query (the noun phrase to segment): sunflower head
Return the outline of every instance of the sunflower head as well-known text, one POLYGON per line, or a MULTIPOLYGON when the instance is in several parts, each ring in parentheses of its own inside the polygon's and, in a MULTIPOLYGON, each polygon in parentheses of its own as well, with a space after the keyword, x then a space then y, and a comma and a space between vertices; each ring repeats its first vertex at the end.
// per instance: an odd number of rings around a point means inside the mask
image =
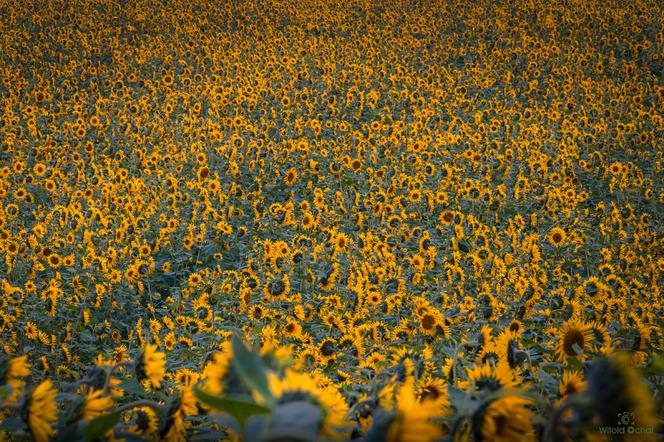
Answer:
POLYGON ((566 362, 569 358, 580 357, 582 352, 586 352, 592 349, 593 335, 591 326, 575 319, 571 319, 566 321, 558 332, 558 336, 559 340, 555 350, 556 358, 561 362, 566 362))
POLYGON ((90 389, 90 390, 85 397, 81 417, 81 419, 86 420, 94 418, 103 414, 113 406, 114 402, 110 397, 103 394, 103 390, 98 390, 90 389))
POLYGON ((166 372, 166 362, 165 353, 157 351, 157 345, 148 344, 145 348, 136 361, 135 367, 138 380, 143 381, 147 380, 154 387, 159 388, 166 372))
POLYGON ((347 424, 346 416, 349 408, 343 396, 330 380, 318 374, 303 374, 288 368, 281 378, 272 372, 268 376, 270 383, 270 389, 277 401, 278 406, 299 401, 308 402, 320 408, 323 419, 320 430, 321 435, 332 437, 340 435, 339 429, 347 424))
POLYGON ((587 384, 585 396, 592 402, 594 411, 600 420, 600 425, 615 425, 617 416, 621 413, 633 413, 635 419, 634 426, 649 428, 658 426, 659 420, 651 393, 642 381, 638 372, 630 366, 630 355, 622 353, 618 353, 599 359, 593 363, 587 378, 587 384))
POLYGON ((472 428, 476 440, 516 442, 525 441, 535 441, 535 434, 532 425, 532 413, 529 408, 531 401, 520 396, 512 394, 499 397, 480 407, 472 417, 472 428))
POLYGON ((55 432, 52 424, 57 420, 57 410, 56 397, 57 393, 50 380, 47 379, 34 389, 25 404, 24 415, 28 424, 31 434, 37 442, 47 442, 55 432))
POLYGON ((0 360, 0 383, 5 383, 12 379, 22 378, 30 375, 30 371, 31 365, 28 361, 28 356, 24 355, 16 358, 9 359, 4 361, 0 360))
POLYGON ((444 412, 439 401, 430 398, 424 399, 416 395, 414 379, 412 376, 407 376, 403 384, 395 389, 396 397, 388 427, 386 440, 391 442, 406 441, 434 441, 442 435, 441 428, 430 419, 442 416, 444 412))
POLYGON ((159 420, 155 411, 150 407, 143 407, 135 408, 132 412, 134 423, 131 427, 131 432, 143 436, 147 436, 155 433, 159 427, 159 420))

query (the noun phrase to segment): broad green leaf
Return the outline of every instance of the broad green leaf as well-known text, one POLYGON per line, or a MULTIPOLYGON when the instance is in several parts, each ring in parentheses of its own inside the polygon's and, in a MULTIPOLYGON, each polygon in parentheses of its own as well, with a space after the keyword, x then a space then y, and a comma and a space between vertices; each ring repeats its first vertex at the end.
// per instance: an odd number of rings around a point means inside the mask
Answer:
POLYGON ((232 416, 243 426, 248 417, 255 415, 269 414, 271 409, 244 399, 228 397, 223 397, 211 394, 199 388, 194 388, 194 395, 203 403, 217 410, 223 411, 232 416))
POLYGON ((7 417, 4 421, 0 423, 0 430, 4 430, 10 432, 14 432, 25 428, 26 425, 23 420, 17 417, 7 417))
POLYGON ((294 401, 284 404, 278 405, 273 411, 267 431, 269 435, 282 431, 290 431, 298 434, 302 436, 307 436, 313 440, 317 437, 323 421, 323 414, 320 408, 317 406, 305 401, 294 401))
POLYGON ((93 441, 98 439, 111 429, 112 429, 114 425, 118 423, 121 417, 121 412, 116 411, 93 418, 85 427, 83 431, 85 435, 86 441, 93 441))
POLYGON ((576 343, 575 342, 572 346, 572 348, 578 356, 584 353, 583 349, 576 343))
POLYGON ((269 389, 267 376, 265 368, 260 356, 256 353, 249 351, 238 336, 234 335, 232 339, 233 356, 232 361, 234 367, 240 377, 247 386, 254 391, 258 392, 262 397, 269 401, 273 401, 273 396, 269 389))

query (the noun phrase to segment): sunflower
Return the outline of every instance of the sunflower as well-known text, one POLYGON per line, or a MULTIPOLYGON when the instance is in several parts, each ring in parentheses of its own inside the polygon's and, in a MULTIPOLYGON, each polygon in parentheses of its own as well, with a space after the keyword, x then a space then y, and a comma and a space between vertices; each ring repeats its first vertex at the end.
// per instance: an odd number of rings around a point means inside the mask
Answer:
POLYGON ((558 361, 564 363, 570 358, 579 356, 578 350, 586 353, 592 349, 592 339, 593 341, 592 327, 576 319, 571 319, 564 323, 562 327, 558 331, 558 336, 559 340, 555 349, 555 354, 558 361))
POLYGON ((94 390, 92 389, 86 394, 81 419, 86 420, 94 418, 103 414, 115 404, 109 396, 103 396, 103 390, 94 390))
POLYGON ((390 442, 421 442, 437 440, 443 434, 440 427, 431 421, 431 419, 442 416, 443 412, 440 401, 430 396, 426 398, 416 396, 413 374, 413 361, 407 358, 404 362, 404 369, 406 373, 403 385, 387 391, 395 393, 394 408, 395 415, 389 424, 386 440, 390 442))
POLYGON ((348 247, 350 242, 349 236, 344 233, 339 233, 334 237, 333 257, 336 257, 337 255, 348 251, 348 247))
POLYGON ((157 352, 157 345, 148 344, 145 348, 143 352, 135 362, 135 367, 137 378, 141 381, 146 380, 153 386, 159 389, 161 381, 165 377, 166 358, 164 352, 157 352))
POLYGON ((498 364, 495 368, 487 362, 481 365, 477 364, 466 369, 468 380, 459 382, 459 386, 463 389, 470 392, 476 391, 483 392, 494 392, 504 388, 512 388, 518 385, 513 373, 507 364, 498 364))
POLYGON ((286 336, 297 339, 300 337, 302 331, 302 327, 299 321, 295 318, 290 317, 286 321, 286 323, 283 329, 286 336))
POLYGON ((598 426, 616 426, 616 417, 628 413, 633 413, 633 426, 643 428, 657 428, 660 422, 652 395, 641 379, 639 373, 630 366, 630 356, 626 353, 618 353, 596 360, 592 365, 588 375, 586 388, 583 394, 592 404, 591 408, 600 420, 598 426))
POLYGON ((225 342, 222 347, 222 351, 213 353, 211 361, 207 363, 203 371, 202 377, 204 380, 204 384, 206 389, 213 394, 218 395, 223 394, 225 387, 225 382, 230 366, 232 355, 232 348, 230 342, 225 342))
POLYGON ((532 413, 528 407, 532 404, 532 401, 517 395, 506 395, 492 401, 486 406, 482 406, 473 417, 473 430, 476 440, 502 442, 508 442, 535 441, 535 433, 532 426, 532 413))
POLYGON ((185 442, 185 417, 188 415, 194 415, 197 411, 195 395, 194 396, 190 386, 182 386, 177 391, 177 395, 172 401, 167 413, 165 424, 160 431, 160 440, 167 442, 185 442))
POLYGON ((495 343, 495 348, 498 354, 500 360, 505 360, 509 365, 510 369, 515 370, 521 361, 520 352, 522 354, 520 340, 520 336, 518 332, 514 332, 509 329, 507 329, 496 338, 495 343))
POLYGON ((564 371, 561 379, 559 385, 559 397, 563 398, 567 396, 581 392, 585 387, 586 383, 584 379, 582 374, 576 371, 564 371))
POLYGON ((201 375, 188 369, 184 368, 177 371, 174 377, 175 382, 185 386, 190 386, 196 383, 201 375))
POLYGON ((432 401, 437 404, 438 412, 442 415, 448 413, 450 408, 447 385, 442 379, 427 377, 429 378, 424 379, 419 382, 418 393, 418 398, 420 402, 428 401, 432 401))
POLYGON ((565 230, 561 228, 556 226, 551 229, 547 235, 547 239, 550 244, 555 247, 561 247, 567 239, 567 234, 565 230))
POLYGON ((26 403, 27 411, 26 415, 31 434, 37 442, 45 442, 49 440, 51 436, 56 433, 51 424, 57 420, 57 410, 56 397, 57 393, 53 386, 51 381, 47 379, 40 384, 32 393, 26 403))
POLYGON ((130 428, 130 432, 143 436, 148 436, 155 433, 158 429, 159 425, 159 420, 155 411, 150 407, 144 406, 132 410, 132 412, 134 423, 130 428))
POLYGON ((28 355, 18 357, 8 360, 0 369, 0 373, 2 373, 2 376, 0 376, 0 384, 4 384, 9 380, 17 378, 25 377, 30 375, 30 371, 31 365, 28 361, 28 355))
POLYGON ((12 394, 4 400, 8 403, 15 403, 18 399, 25 384, 22 378, 30 375, 31 364, 27 362, 28 355, 19 357, 4 361, 6 362, 0 365, 0 385, 7 384, 12 387, 12 394))
POLYGON ((264 293, 267 299, 273 300, 282 297, 286 297, 290 292, 290 281, 288 275, 283 275, 282 277, 273 279, 268 282, 264 289, 264 293))
MULTIPOLYGON (((315 373, 309 374, 300 373, 288 368, 280 379, 275 373, 268 373, 270 391, 276 399, 278 404, 284 404, 295 401, 307 401, 317 406, 322 410, 323 420, 320 430, 320 435, 328 437, 339 437, 341 433, 341 428, 347 424, 346 416, 349 409, 344 397, 334 385, 315 373)), ((265 399, 258 397, 258 401, 262 403, 265 399)))
POLYGON ((327 338, 322 341, 318 347, 318 352, 317 354, 319 362, 323 365, 329 364, 330 362, 334 361, 337 350, 337 348, 335 340, 331 338, 327 338))
POLYGON ((297 179, 298 176, 297 171, 293 168, 291 168, 286 174, 284 178, 284 183, 289 187, 293 185, 297 179))

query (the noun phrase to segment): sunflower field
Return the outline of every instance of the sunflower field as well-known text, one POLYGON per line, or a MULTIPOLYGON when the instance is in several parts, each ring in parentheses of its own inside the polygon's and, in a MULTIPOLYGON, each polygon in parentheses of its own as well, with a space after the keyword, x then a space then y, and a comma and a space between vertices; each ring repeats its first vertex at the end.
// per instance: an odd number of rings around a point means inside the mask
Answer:
POLYGON ((423 442, 660 440, 664 429, 664 4, 655 0, 477 0, 301 0, 0 0, 0 441, 308 441, 423 442))

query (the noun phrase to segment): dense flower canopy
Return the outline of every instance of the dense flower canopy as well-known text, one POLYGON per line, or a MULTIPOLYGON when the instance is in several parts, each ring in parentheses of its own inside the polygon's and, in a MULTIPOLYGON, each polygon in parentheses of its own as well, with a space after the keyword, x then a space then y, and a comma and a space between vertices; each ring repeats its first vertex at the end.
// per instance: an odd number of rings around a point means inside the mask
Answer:
POLYGON ((276 432, 296 426, 300 436, 381 440, 512 440, 599 437, 600 427, 623 428, 613 414, 640 425, 643 437, 655 436, 660 422, 663 378, 664 194, 664 8, 658 1, 382 1, 264 0, 220 1, 0 0, 0 438, 116 438, 241 440, 260 427, 276 432), (599 409, 601 392, 622 399, 623 409, 599 409))

